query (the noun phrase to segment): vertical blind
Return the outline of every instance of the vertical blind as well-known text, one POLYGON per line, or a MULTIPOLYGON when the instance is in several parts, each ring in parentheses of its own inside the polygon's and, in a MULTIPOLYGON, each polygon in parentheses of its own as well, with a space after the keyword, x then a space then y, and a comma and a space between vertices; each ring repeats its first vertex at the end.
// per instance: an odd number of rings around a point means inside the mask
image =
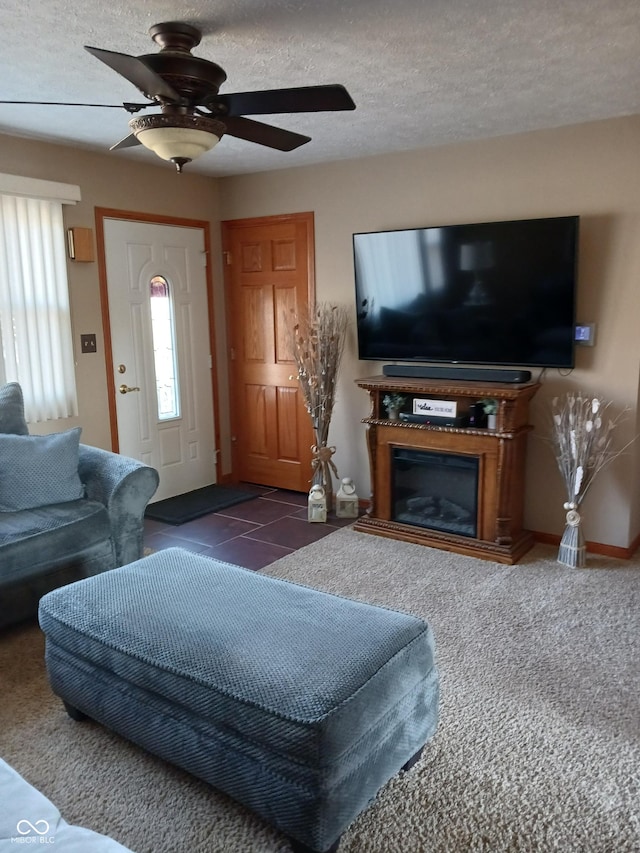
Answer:
POLYGON ((0 194, 0 381, 19 381, 24 392, 26 420, 31 423, 73 416, 78 414, 65 251, 64 227, 61 201, 0 194))

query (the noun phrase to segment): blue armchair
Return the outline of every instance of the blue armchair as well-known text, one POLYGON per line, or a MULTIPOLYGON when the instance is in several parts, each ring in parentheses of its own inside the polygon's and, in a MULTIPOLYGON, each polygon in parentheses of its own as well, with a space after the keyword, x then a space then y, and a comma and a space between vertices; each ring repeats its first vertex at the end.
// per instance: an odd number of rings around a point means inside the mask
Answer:
POLYGON ((66 583, 129 563, 143 556, 144 511, 159 483, 158 471, 127 457, 79 443, 80 429, 44 436, 30 436, 25 422, 21 388, 16 382, 0 387, 0 628, 36 615, 40 596, 66 583))

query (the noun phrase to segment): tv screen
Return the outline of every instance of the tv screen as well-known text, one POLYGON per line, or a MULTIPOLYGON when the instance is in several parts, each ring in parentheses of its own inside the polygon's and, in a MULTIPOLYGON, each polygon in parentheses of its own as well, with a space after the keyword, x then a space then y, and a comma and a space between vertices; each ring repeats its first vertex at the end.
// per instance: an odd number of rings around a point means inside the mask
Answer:
POLYGON ((415 361, 571 368, 574 364, 574 336, 579 216, 570 216, 353 234, 359 358, 372 360, 415 361))

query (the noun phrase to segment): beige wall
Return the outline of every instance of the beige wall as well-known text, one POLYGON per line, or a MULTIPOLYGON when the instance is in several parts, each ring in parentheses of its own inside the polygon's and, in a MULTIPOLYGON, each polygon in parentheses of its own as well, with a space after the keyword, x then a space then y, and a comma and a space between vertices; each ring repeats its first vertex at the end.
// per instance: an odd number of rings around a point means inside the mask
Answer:
MULTIPOLYGON (((64 207, 65 226, 95 227, 94 209, 99 207, 208 221, 211 229, 215 306, 217 358, 221 396, 226 394, 226 374, 223 291, 220 260, 219 198, 216 180, 185 173, 178 175, 171 165, 156 161, 133 163, 113 153, 102 154, 0 135, 0 172, 79 185, 83 199, 76 205, 64 207)), ((97 263, 80 263, 68 261, 68 269, 79 406, 79 417, 31 426, 31 432, 50 432, 79 425, 83 428, 82 441, 105 448, 111 448, 109 424, 103 336, 97 263), (97 333, 98 342, 97 354, 80 353, 80 335, 84 333, 97 333)), ((228 430, 223 428, 224 443, 228 446, 228 430)))
MULTIPOLYGON (((94 206, 208 220, 212 228, 218 374, 220 384, 223 473, 228 472, 229 432, 227 423, 224 312, 219 236, 219 220, 311 210, 315 212, 317 299, 346 304, 354 314, 354 290, 351 234, 360 231, 499 219, 577 214, 581 215, 579 320, 598 323, 596 348, 577 350, 577 367, 568 377, 548 370, 531 412, 535 430, 529 444, 525 523, 534 530, 554 534, 562 532, 564 495, 554 461, 543 441, 549 398, 569 388, 604 394, 620 408, 629 407, 630 415, 618 438, 622 445, 639 429, 640 342, 637 331, 640 304, 640 117, 394 155, 217 180, 190 174, 176 175, 166 164, 129 163, 115 154, 99 154, 0 135, 0 171, 80 185, 83 202, 65 210, 66 225, 94 227, 94 206)), ((106 447, 110 444, 97 265, 69 263, 69 271, 80 408, 79 418, 45 425, 44 432, 81 424, 84 442, 106 447), (79 353, 79 334, 96 331, 100 345, 96 355, 79 353)), ((638 449, 634 447, 602 473, 583 507, 588 540, 625 549, 640 531, 637 479, 638 449)), ((357 361, 354 328, 350 330, 330 440, 336 446, 339 474, 354 476, 359 494, 366 496, 370 487, 362 418, 368 414, 367 395, 352 385, 355 378, 379 372, 381 365, 357 361)))
MULTIPOLYGON (((596 347, 577 349, 577 367, 569 376, 548 370, 533 405, 532 418, 535 429, 529 444, 525 523, 533 530, 554 534, 562 533, 565 499, 553 456, 544 442, 548 402, 554 395, 570 389, 605 395, 619 408, 629 407, 630 415, 618 436, 620 447, 636 433, 639 375, 640 259, 640 116, 631 118, 354 161, 221 179, 221 217, 228 219, 311 210, 315 212, 317 299, 346 304, 354 315, 354 281, 351 234, 360 231, 504 219, 580 214, 581 220, 578 320, 597 323, 596 347)), ((600 475, 584 504, 586 535, 590 541, 626 548, 640 530, 637 501, 637 449, 633 447, 600 475)), ((364 431, 358 420, 368 414, 367 394, 352 387, 355 378, 380 372, 381 365, 358 361, 353 327, 343 366, 330 441, 337 446, 336 462, 341 476, 354 475, 359 494, 368 495, 369 480, 364 431)))

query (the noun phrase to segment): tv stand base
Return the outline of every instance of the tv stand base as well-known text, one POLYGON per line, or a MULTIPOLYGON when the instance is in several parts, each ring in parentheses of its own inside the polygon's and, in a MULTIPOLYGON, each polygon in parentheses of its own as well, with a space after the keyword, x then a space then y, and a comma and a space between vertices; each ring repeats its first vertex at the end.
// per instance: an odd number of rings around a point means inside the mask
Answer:
POLYGON ((391 364, 383 366, 383 375, 393 377, 436 379, 463 381, 496 382, 515 384, 523 384, 531 381, 532 375, 529 370, 498 368, 479 368, 448 366, 438 366, 403 364, 399 365, 391 364))

